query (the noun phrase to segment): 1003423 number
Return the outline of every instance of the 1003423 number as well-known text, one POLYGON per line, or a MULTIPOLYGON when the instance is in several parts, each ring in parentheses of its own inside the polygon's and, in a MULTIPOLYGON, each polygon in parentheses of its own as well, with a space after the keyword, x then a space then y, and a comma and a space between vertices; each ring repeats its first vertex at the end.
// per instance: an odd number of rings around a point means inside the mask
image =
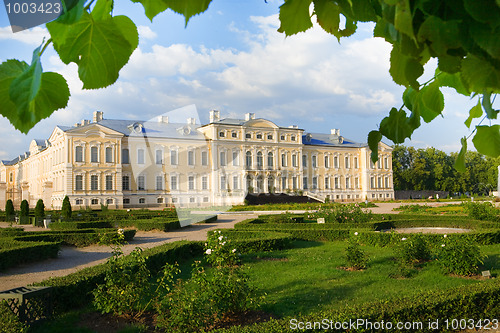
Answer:
POLYGON ((496 333, 500 326, 498 319, 482 319, 478 320, 470 319, 446 319, 444 322, 447 330, 463 330, 467 329, 474 330, 478 329, 481 330, 491 330, 496 333))
POLYGON ((12 3, 5 3, 6 9, 8 14, 59 14, 62 12, 62 8, 61 3, 57 2, 56 3, 48 2, 16 2, 12 3))

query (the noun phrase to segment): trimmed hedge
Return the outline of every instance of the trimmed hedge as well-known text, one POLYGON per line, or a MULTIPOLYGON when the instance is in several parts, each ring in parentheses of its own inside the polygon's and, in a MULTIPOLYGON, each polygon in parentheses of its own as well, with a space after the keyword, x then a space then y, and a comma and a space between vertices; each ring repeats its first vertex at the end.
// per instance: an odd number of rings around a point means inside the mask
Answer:
POLYGON ((49 228, 56 231, 59 230, 64 230, 85 229, 93 229, 114 228, 109 221, 95 221, 91 222, 77 221, 62 221, 60 222, 56 222, 49 224, 49 228))
MULTIPOLYGON (((75 230, 54 231, 42 232, 35 232, 25 233, 14 237, 14 240, 36 242, 43 241, 54 242, 58 242, 64 245, 83 247, 99 243, 103 234, 108 233, 117 233, 117 229, 79 229, 75 230)), ((134 237, 136 233, 136 230, 133 229, 129 230, 124 230, 124 241, 131 241, 134 237)))
POLYGON ((0 238, 0 271, 20 264, 38 261, 50 258, 56 258, 60 248, 60 242, 39 242, 35 243, 31 242, 15 240, 11 238, 0 238))
POLYGON ((161 221, 154 219, 150 219, 148 220, 139 220, 133 221, 132 225, 138 229, 138 230, 145 231, 157 230, 164 231, 169 231, 179 229, 181 228, 179 221, 177 219, 173 220, 161 221))
POLYGON ((233 241, 238 250, 243 253, 280 250, 290 248, 293 238, 290 234, 277 232, 268 231, 261 232, 263 231, 241 231, 229 229, 220 229, 221 233, 226 236, 232 241, 233 241))
MULTIPOLYGON (((359 319, 363 319, 372 323, 392 322, 395 331, 397 323, 422 323, 422 327, 404 330, 410 332, 450 332, 452 327, 446 327, 445 320, 462 319, 475 319, 476 324, 479 320, 500 318, 500 282, 493 280, 479 284, 469 285, 445 290, 428 292, 417 296, 401 298, 369 303, 355 306, 316 312, 308 315, 300 315, 278 319, 273 319, 267 322, 255 324, 246 327, 234 326, 230 328, 215 330, 211 332, 240 333, 257 333, 264 332, 269 333, 296 332, 291 324, 291 320, 304 323, 320 323, 325 319, 334 323, 355 322, 359 319), (439 320, 439 329, 429 328, 429 321, 439 320)), ((357 332, 388 332, 386 324, 385 329, 368 329, 364 325, 351 330, 357 332)), ((306 330, 310 332, 344 332, 348 329, 322 329, 319 325, 317 329, 306 330)))

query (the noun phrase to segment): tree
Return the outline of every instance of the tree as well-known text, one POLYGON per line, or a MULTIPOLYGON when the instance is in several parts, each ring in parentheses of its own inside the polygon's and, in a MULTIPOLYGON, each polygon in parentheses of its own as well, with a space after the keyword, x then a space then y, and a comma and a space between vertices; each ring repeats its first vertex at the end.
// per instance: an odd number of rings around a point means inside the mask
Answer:
POLYGON ((12 221, 15 213, 15 211, 12 200, 10 199, 8 200, 7 201, 5 207, 6 216, 6 220, 8 221, 12 221))
POLYGON ((27 200, 23 200, 21 203, 20 208, 20 216, 23 217, 28 217, 29 215, 29 204, 27 200))
POLYGON ((69 220, 70 219, 72 214, 72 210, 69 198, 68 196, 65 196, 63 200, 62 208, 61 213, 62 216, 65 220, 69 220))
POLYGON ((44 217, 45 217, 45 210, 44 212, 45 207, 42 199, 39 199, 37 202, 34 213, 35 213, 35 218, 40 219, 44 217))
MULTIPOLYGON (((481 119, 471 133, 473 144, 480 153, 493 157, 500 156, 500 124, 483 125, 484 119, 495 120, 500 111, 493 108, 495 97, 500 91, 500 53, 498 49, 500 13, 500 2, 496 0, 458 0, 454 1, 402 0, 285 0, 279 11, 280 26, 278 30, 288 36, 306 31, 313 26, 312 21, 313 16, 322 28, 339 40, 355 34, 358 22, 374 22, 374 36, 383 38, 392 45, 390 73, 395 83, 405 87, 400 106, 392 108, 377 129, 368 134, 368 142, 372 152, 372 160, 378 160, 378 144, 384 136, 397 144, 403 143, 423 122, 428 123, 440 115, 444 108, 443 86, 453 88, 458 93, 477 99, 477 105, 471 109, 465 123, 469 129, 474 119, 481 119), (439 60, 433 78, 425 82, 418 82, 424 72, 424 65, 432 58, 439 60)), ((40 120, 49 116, 56 110, 67 106, 70 94, 66 80, 59 73, 43 72, 40 58, 51 43, 64 64, 76 63, 84 89, 95 89, 109 86, 117 80, 120 71, 138 45, 137 25, 127 16, 113 16, 113 0, 62 0, 64 12, 58 19, 46 25, 52 37, 34 51, 31 64, 13 59, 0 63, 0 99, 2 103, 1 113, 19 130, 26 133, 40 120)), ((212 0, 177 1, 173 0, 130 0, 143 5, 146 15, 151 21, 160 13, 169 9, 184 16, 186 25, 191 17, 207 10, 212 0)), ((461 138, 462 148, 456 158, 455 167, 464 172, 468 138, 461 138)))

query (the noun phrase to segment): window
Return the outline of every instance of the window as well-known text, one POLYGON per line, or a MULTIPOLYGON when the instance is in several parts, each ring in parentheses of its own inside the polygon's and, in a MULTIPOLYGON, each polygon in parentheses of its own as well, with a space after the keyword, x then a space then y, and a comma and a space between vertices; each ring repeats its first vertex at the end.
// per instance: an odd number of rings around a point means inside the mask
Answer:
POLYGON ((112 190, 113 188, 113 176, 111 175, 107 175, 105 176, 106 190, 112 190))
POLYGON ((83 176, 81 175, 76 175, 75 180, 75 190, 79 191, 83 190, 83 176))
POLYGON ((188 189, 190 190, 194 190, 195 188, 195 177, 193 176, 189 176, 188 179, 188 189))
POLYGON ((291 141, 295 141, 296 139, 296 137, 295 136, 291 136, 291 141))
POLYGON ((262 169, 263 165, 263 156, 262 152, 259 151, 257 154, 257 167, 260 169, 262 169))
POLYGON ((204 203, 208 203, 209 202, 209 198, 207 197, 203 197, 203 201, 204 203))
POLYGON ((207 176, 203 176, 202 179, 202 190, 207 190, 208 188, 208 178, 207 176))
POLYGON ((346 185, 346 189, 349 189, 351 187, 350 184, 350 177, 346 177, 345 181, 346 185))
POLYGON ((75 202, 76 205, 82 205, 83 203, 83 199, 76 199, 75 202))
POLYGON ((358 157, 354 157, 353 159, 354 163, 354 168, 357 168, 355 169, 359 168, 359 166, 358 157))
POLYGON ((282 153, 281 158, 281 163, 282 167, 286 167, 286 154, 284 153, 282 153))
POLYGON ((376 184, 375 185, 375 181, 374 177, 371 177, 370 180, 370 188, 374 189, 376 184))
POLYGON ((345 168, 350 168, 350 161, 349 156, 345 156, 345 168))
POLYGON ((221 153, 220 151, 220 166, 226 166, 226 154, 223 150, 221 153))
POLYGON ((157 149, 155 154, 156 160, 156 164, 158 165, 162 165, 163 163, 163 151, 161 149, 157 149))
POLYGON ((106 147, 105 150, 105 159, 106 163, 112 163, 113 161, 113 151, 112 147, 106 147))
POLYGON ((144 164, 145 162, 145 153, 144 149, 138 149, 137 154, 137 163, 140 164, 144 164))
POLYGON ((268 135, 267 138, 269 140, 273 140, 273 136, 272 135, 268 135))
POLYGON ((334 178, 334 183, 335 189, 339 189, 340 187, 340 185, 339 178, 337 177, 334 178))
POLYGON ((258 139, 262 139, 262 134, 257 134, 256 137, 258 139))
POLYGON ((273 161, 274 159, 273 153, 271 152, 269 152, 268 155, 268 159, 267 163, 269 168, 272 168, 274 163, 273 161))
POLYGON ((12 182, 13 180, 13 175, 12 171, 9 175, 9 181, 12 182))
POLYGON ((156 178, 156 190, 163 190, 163 176, 161 175, 157 175, 156 178))
POLYGON ((377 166, 379 170, 380 169, 382 168, 381 162, 381 159, 379 158, 377 162, 377 166))
POLYGON ((128 198, 124 198, 123 200, 123 204, 130 204, 130 199, 128 198))
POLYGON ((145 204, 146 201, 145 198, 139 198, 139 204, 145 204))
POLYGON ((99 199, 91 199, 91 204, 94 205, 100 204, 99 203, 99 199))
POLYGON ((201 156, 201 161, 203 166, 207 166, 208 164, 208 152, 206 151, 202 151, 201 156))
POLYGON ((233 166, 239 166, 239 151, 236 150, 232 152, 232 162, 233 166))
POLYGON ((250 151, 247 151, 246 154, 246 165, 249 169, 252 165, 252 155, 250 151))
POLYGON ((81 146, 77 146, 75 149, 75 162, 83 162, 83 147, 81 146))
POLYGON ((143 175, 139 175, 137 179, 137 184, 138 190, 145 190, 145 176, 143 175))
POLYGON ((318 185, 318 176, 317 178, 316 176, 312 178, 312 187, 313 189, 317 189, 318 185))
POLYGON ((324 157, 324 162, 325 168, 329 168, 329 157, 330 156, 326 155, 324 157))
POLYGON ((232 138, 237 138, 237 133, 236 132, 232 132, 232 138))
POLYGON ((318 156, 314 155, 312 157, 312 167, 315 168, 317 167, 317 157, 318 156))
POLYGON ((219 132, 219 137, 223 138, 224 136, 225 138, 225 133, 223 132, 219 132))
POLYGON ((190 166, 194 166, 195 164, 195 152, 193 150, 189 150, 191 151, 188 151, 188 165, 190 166))
POLYGON ((97 163, 98 161, 98 147, 94 147, 96 146, 92 147, 91 148, 91 162, 93 163, 97 163))
POLYGON ((123 149, 122 150, 122 164, 127 164, 131 163, 128 161, 130 161, 129 156, 129 149, 125 149, 127 148, 123 149))
POLYGON ((176 165, 178 164, 177 151, 178 150, 172 149, 170 151, 170 161, 171 165, 176 165))
POLYGON ((158 204, 162 204, 164 201, 164 199, 160 197, 158 199, 157 197, 157 202, 158 204))
POLYGON ((384 157, 384 168, 387 169, 389 168, 389 161, 388 157, 384 157))
POLYGON ((251 134, 250 133, 246 133, 245 138, 247 139, 251 139, 251 134))
POLYGON ((285 141, 285 135, 281 135, 280 139, 281 141, 285 141))
POLYGON ((302 165, 305 169, 307 166, 307 155, 302 155, 302 165))
POLYGON ((220 188, 221 190, 225 190, 226 188, 226 178, 225 176, 221 176, 220 181, 220 188))
POLYGON ((325 176, 325 189, 329 189, 330 187, 330 178, 327 176, 325 176))
POLYGON ((287 186, 287 177, 282 177, 282 189, 285 190, 286 190, 287 186))
POLYGON ((98 176, 96 175, 91 175, 91 190, 98 190, 98 176))
POLYGON ((382 188, 382 178, 380 177, 378 177, 378 188, 382 188))
POLYGON ((359 179, 357 176, 354 180, 355 184, 355 186, 354 184, 355 188, 359 188, 359 179))
POLYGON ((292 165, 293 167, 297 167, 297 156, 298 155, 294 154, 292 156, 292 165))
POLYGON ((307 177, 303 177, 303 189, 307 189, 308 187, 308 179, 307 177))
POLYGON ((177 177, 178 176, 174 175, 173 176, 172 175, 170 180, 171 185, 170 183, 171 190, 177 190, 178 188, 177 181, 177 177))
POLYGON ((274 178, 271 176, 269 176, 268 179, 268 191, 271 193, 275 192, 274 191, 274 178))
POLYGON ((195 203, 195 198, 194 197, 190 197, 189 200, 190 203, 195 203))
POLYGON ((389 179, 387 176, 385 179, 385 188, 389 188, 389 179))
POLYGON ((124 175, 123 177, 122 175, 122 190, 126 190, 126 191, 130 190, 130 179, 128 175, 124 175))
POLYGON ((113 203, 113 199, 110 198, 106 200, 106 204, 108 205, 112 205, 113 203))
POLYGON ((339 168, 339 160, 338 156, 334 156, 334 168, 339 168))
POLYGON ((292 179, 292 187, 293 189, 297 189, 297 176, 293 176, 292 179))
POLYGON ((239 187, 239 177, 237 176, 233 176, 233 189, 235 190, 239 189, 240 185, 239 187))

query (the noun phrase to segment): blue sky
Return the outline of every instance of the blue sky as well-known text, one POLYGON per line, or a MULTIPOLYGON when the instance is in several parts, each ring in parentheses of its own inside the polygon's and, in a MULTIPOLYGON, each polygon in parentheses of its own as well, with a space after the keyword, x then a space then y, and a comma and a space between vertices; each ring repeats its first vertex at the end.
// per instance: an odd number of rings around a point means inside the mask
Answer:
MULTIPOLYGON (((56 125, 71 125, 83 119, 91 119, 93 110, 101 110, 107 119, 148 119, 173 109, 192 104, 196 105, 202 122, 207 122, 209 109, 219 109, 223 117, 241 117, 248 112, 254 112, 256 116, 269 119, 281 126, 297 125, 309 132, 329 132, 331 128, 340 128, 342 136, 363 143, 369 131, 375 128, 392 107, 400 107, 403 88, 395 84, 388 73, 390 46, 379 38, 372 38, 372 24, 361 24, 355 36, 339 42, 316 26, 308 32, 286 38, 278 32, 278 12, 283 0, 255 1, 213 0, 207 12, 192 18, 185 29, 183 16, 170 12, 161 13, 152 23, 145 17, 142 5, 122 0, 115 2, 114 15, 124 14, 131 17, 138 26, 140 37, 139 47, 121 72, 119 81, 106 89, 83 91, 74 63, 68 66, 61 63, 53 49, 49 48, 43 55, 42 62, 45 71, 56 71, 62 74, 69 83, 72 96, 67 109, 56 111, 51 117, 40 122, 26 135, 15 130, 5 118, 1 118, 0 159, 10 159, 27 150, 32 139, 46 139, 56 125)), ((432 146, 447 152, 458 151, 460 138, 470 133, 463 123, 475 102, 446 89, 444 118, 438 118, 430 124, 423 124, 405 144, 420 147, 432 146)), ((14 57, 29 62, 34 48, 41 44, 43 37, 48 35, 44 26, 13 34, 10 28, 5 9, 0 6, 0 62, 14 57)), ((435 68, 435 63, 430 63, 426 69, 430 74, 435 68)))

